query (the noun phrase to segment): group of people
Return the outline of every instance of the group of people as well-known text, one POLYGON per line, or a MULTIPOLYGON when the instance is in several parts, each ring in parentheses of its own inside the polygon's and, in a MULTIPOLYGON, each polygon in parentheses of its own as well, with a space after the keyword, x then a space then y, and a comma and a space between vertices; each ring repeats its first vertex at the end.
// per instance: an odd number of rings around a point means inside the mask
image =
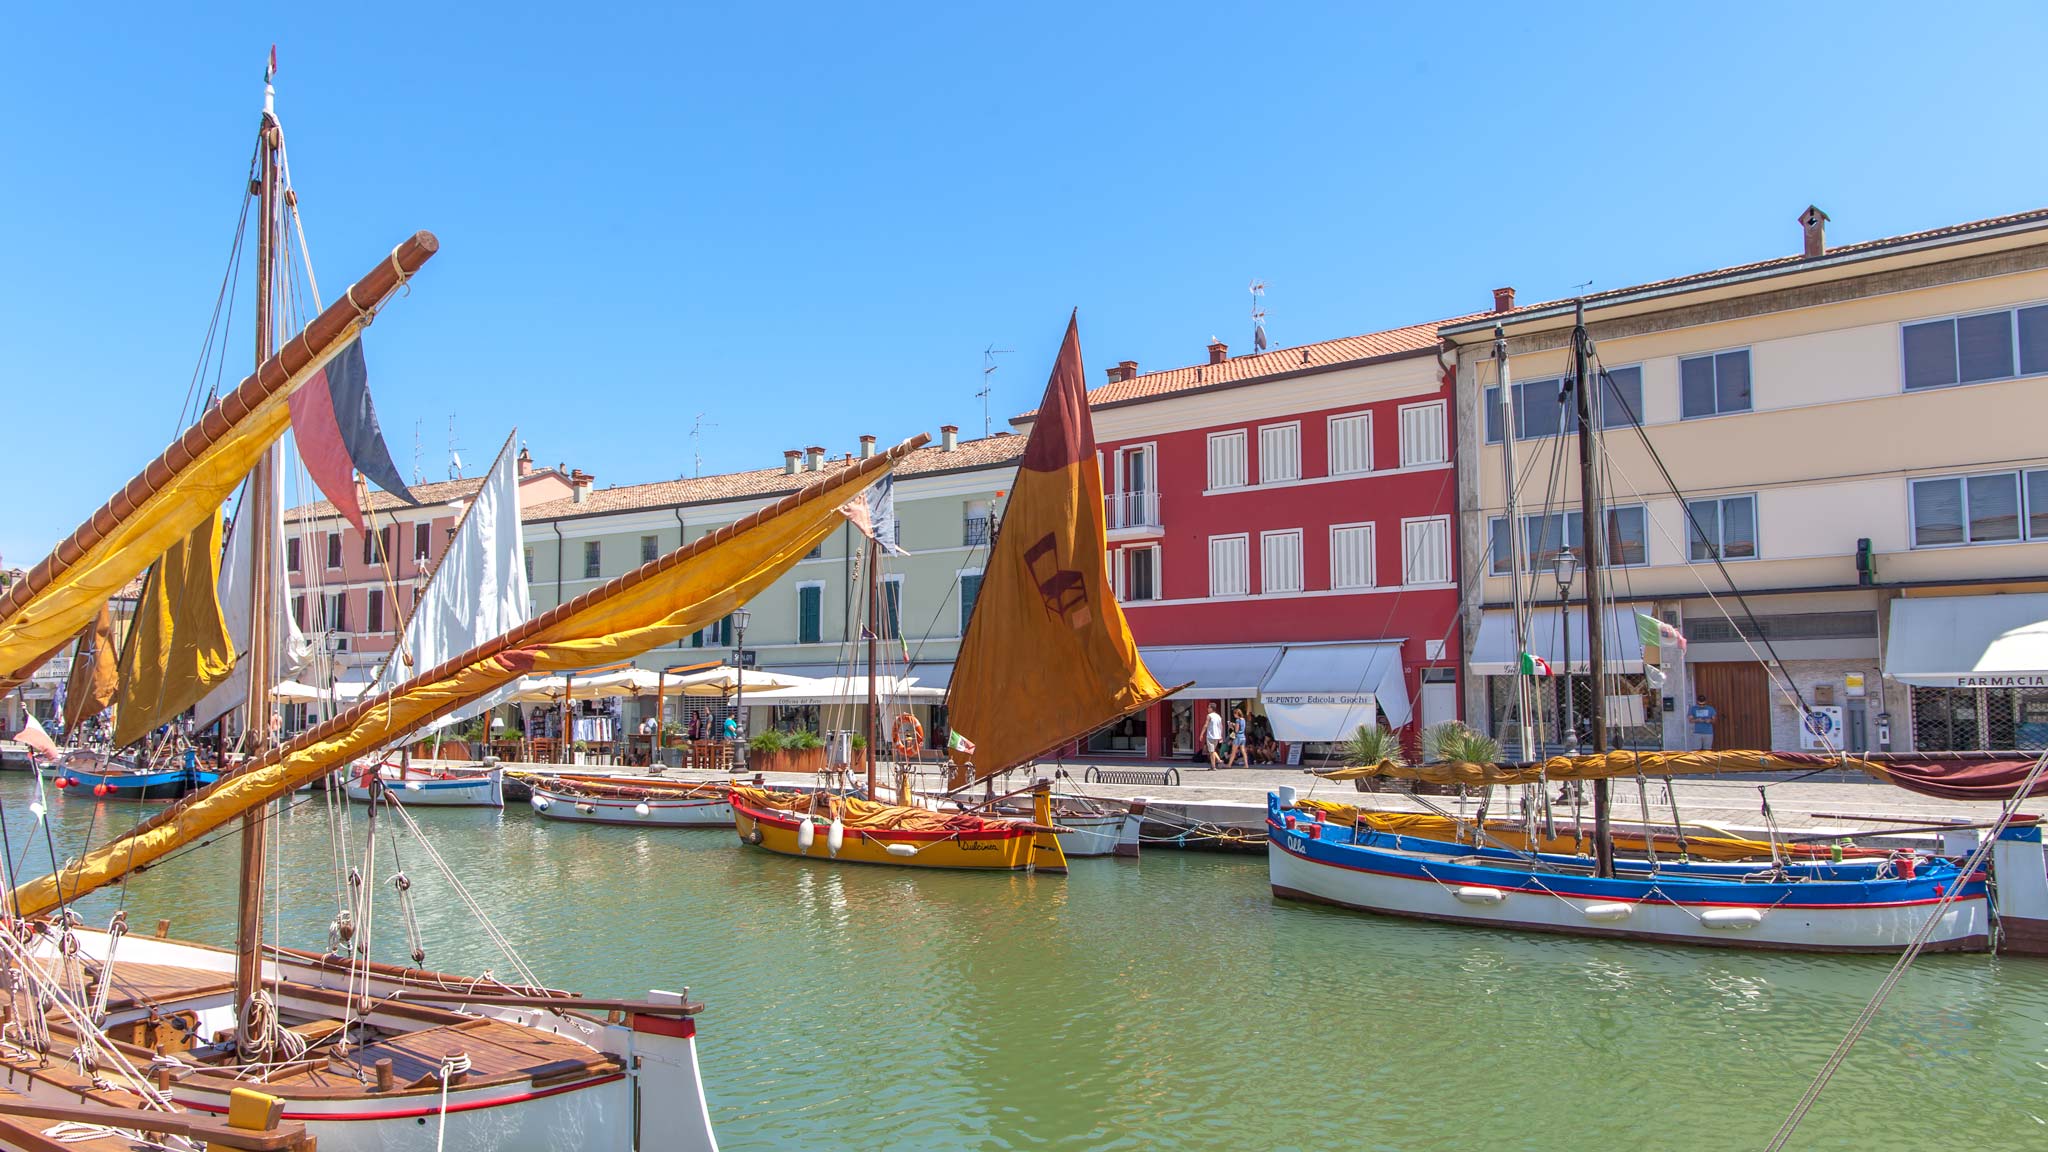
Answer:
MULTIPOLYGON (((694 742, 722 737, 729 741, 737 741, 741 732, 736 714, 729 712, 721 725, 709 719, 704 713, 692 709, 683 728, 688 741, 694 742)), ((643 719, 638 731, 641 736, 651 736, 659 729, 659 722, 653 714, 643 719)))
MULTIPOLYGON (((1235 706, 1227 726, 1219 706, 1212 701, 1205 719, 1202 746, 1212 769, 1239 765, 1250 766, 1257 736, 1252 729, 1243 705, 1235 706)), ((1266 733, 1263 743, 1271 744, 1270 733, 1266 733)), ((1263 758, 1271 759, 1270 753, 1263 758)))

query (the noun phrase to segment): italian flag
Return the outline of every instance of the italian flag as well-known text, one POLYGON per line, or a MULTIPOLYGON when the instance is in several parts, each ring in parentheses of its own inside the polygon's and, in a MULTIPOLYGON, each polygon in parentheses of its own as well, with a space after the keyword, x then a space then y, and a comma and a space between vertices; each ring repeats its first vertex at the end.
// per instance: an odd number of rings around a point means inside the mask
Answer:
POLYGON ((949 735, 947 747, 949 752, 959 752, 965 755, 972 755, 975 750, 975 745, 959 733, 949 729, 949 735))
POLYGON ((1549 676, 1554 674, 1546 659, 1532 653, 1525 652, 1520 655, 1518 669, 1521 674, 1540 676, 1549 676))

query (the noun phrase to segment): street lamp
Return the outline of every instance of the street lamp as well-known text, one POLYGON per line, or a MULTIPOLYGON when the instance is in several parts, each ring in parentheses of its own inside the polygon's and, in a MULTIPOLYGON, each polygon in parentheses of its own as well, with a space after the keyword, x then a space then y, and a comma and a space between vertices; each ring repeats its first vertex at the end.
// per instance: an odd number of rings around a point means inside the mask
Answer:
POLYGON ((743 767, 746 746, 747 718, 744 709, 744 636, 750 617, 750 610, 743 606, 734 609, 731 615, 735 633, 734 663, 736 672, 735 683, 735 710, 738 717, 738 738, 734 754, 737 764, 743 767))
POLYGON ((1563 689, 1566 698, 1567 750, 1576 753, 1578 746, 1578 736, 1576 724, 1575 694, 1572 688, 1571 673, 1572 655, 1569 623, 1570 591, 1576 575, 1579 558, 1568 548, 1563 548, 1556 557, 1554 571, 1559 590, 1563 645, 1564 678, 1563 689))

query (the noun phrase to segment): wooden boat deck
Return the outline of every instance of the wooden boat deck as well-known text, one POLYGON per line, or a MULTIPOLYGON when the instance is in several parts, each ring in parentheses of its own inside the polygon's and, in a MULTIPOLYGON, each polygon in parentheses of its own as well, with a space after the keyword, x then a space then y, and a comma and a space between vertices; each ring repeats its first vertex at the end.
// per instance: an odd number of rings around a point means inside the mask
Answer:
POLYGON ((25 1152, 130 1152, 137 1147, 132 1138, 114 1134, 59 1139, 45 1134, 46 1130, 58 1124, 58 1120, 33 1118, 21 1115, 11 1105, 25 1104, 28 1098, 8 1087, 0 1086, 0 1148, 25 1152))
MULTIPOLYGON (((543 1083, 621 1071, 619 1061, 570 1039, 493 1019, 474 1018, 394 1036, 353 1050, 347 1060, 312 1059, 281 1067, 264 1078, 261 1089, 291 1098, 375 1094, 358 1076, 359 1069, 366 1074, 381 1060, 391 1060, 395 1091, 439 1091, 437 1078, 444 1058, 465 1054, 470 1062, 466 1086, 527 1080, 543 1083)), ((203 1071, 186 1079, 195 1086, 207 1086, 212 1077, 203 1071)), ((221 1077, 220 1087, 246 1082, 221 1077)))
MULTIPOLYGON (((172 965, 123 961, 116 959, 108 1002, 109 1012, 117 1012, 137 1008, 168 1006, 173 1003, 233 991, 232 974, 172 965)), ((94 965, 94 976, 98 978, 99 966, 94 965)))

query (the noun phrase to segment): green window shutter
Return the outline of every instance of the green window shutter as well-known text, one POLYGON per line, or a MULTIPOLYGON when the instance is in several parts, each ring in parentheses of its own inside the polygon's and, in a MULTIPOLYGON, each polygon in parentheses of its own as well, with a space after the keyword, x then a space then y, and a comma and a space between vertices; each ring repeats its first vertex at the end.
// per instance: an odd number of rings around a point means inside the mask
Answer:
POLYGON ((974 609, 982 579, 981 574, 965 575, 960 578, 960 596, 961 604, 960 629, 962 637, 966 634, 974 609))
POLYGON ((822 637, 821 609, 822 605, 822 587, 799 587, 799 643, 819 643, 822 637))

